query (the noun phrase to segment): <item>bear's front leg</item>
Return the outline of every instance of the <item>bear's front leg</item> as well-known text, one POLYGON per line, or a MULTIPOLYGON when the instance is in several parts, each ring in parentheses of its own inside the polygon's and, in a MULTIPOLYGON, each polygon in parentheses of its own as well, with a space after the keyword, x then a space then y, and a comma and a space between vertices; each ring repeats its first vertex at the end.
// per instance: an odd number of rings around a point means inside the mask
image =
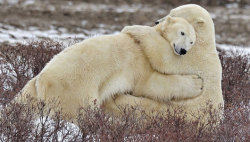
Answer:
POLYGON ((203 86, 203 81, 199 76, 195 75, 164 75, 157 72, 153 72, 149 77, 140 83, 136 87, 134 96, 141 96, 145 97, 159 101, 163 101, 165 102, 174 99, 178 100, 179 99, 186 99, 195 97, 199 95, 201 95, 203 86))

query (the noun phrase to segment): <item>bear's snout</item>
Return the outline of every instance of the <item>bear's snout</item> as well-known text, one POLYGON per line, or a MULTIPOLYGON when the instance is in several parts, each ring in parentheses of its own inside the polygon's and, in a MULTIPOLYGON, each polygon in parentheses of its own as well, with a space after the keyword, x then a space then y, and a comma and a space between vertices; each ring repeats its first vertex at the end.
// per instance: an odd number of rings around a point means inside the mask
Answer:
POLYGON ((185 49, 181 48, 180 53, 180 55, 185 55, 187 52, 185 49))

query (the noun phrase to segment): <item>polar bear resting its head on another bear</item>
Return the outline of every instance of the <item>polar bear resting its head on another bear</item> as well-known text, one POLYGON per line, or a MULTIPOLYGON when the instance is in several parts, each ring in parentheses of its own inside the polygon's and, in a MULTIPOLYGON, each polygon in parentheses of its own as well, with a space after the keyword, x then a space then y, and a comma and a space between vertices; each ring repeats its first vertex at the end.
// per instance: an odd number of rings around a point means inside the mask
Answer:
POLYGON ((183 100, 201 95, 202 89, 202 79, 197 75, 192 73, 179 75, 178 71, 184 69, 178 65, 178 69, 174 64, 157 64, 165 62, 160 60, 172 60, 168 55, 177 59, 182 57, 175 54, 185 54, 195 43, 196 38, 193 27, 185 19, 176 17, 168 17, 161 28, 156 27, 150 28, 149 33, 146 32, 149 30, 138 32, 138 38, 134 35, 123 32, 115 35, 107 35, 91 38, 67 48, 53 58, 38 75, 28 82, 16 99, 18 101, 25 101, 28 95, 38 100, 43 100, 48 106, 51 103, 56 104, 62 115, 67 119, 76 118, 79 107, 96 106, 105 105, 105 101, 112 100, 112 96, 116 94, 132 91, 137 96, 141 96, 159 102, 167 102, 174 98, 183 100), (170 67, 178 70, 171 75, 164 75, 163 73, 167 72, 170 67), (161 59, 157 54, 162 51, 161 59), (163 68, 168 69, 164 71, 159 70, 163 68), (139 34, 143 34, 143 38, 141 38, 139 34), (151 67, 158 67, 156 70, 151 67))
MULTIPOLYGON (((157 35, 158 39, 162 38, 170 42, 166 45, 163 46, 171 46, 173 50, 173 52, 177 55, 185 55, 189 49, 193 46, 196 40, 196 36, 195 31, 192 25, 191 25, 185 20, 183 18, 167 16, 162 23, 161 26, 152 27, 146 26, 137 25, 131 26, 127 26, 120 32, 128 34, 134 38, 140 41, 143 40, 142 44, 144 44, 142 46, 148 49, 145 51, 151 51, 156 48, 159 53, 159 48, 155 47, 156 45, 159 46, 157 42, 158 42, 157 38, 155 36, 158 34, 151 34, 157 32, 162 36, 160 37, 158 36, 157 35)), ((148 53, 151 54, 153 53, 148 53)))
MULTIPOLYGON (((185 75, 190 74, 196 74, 200 76, 204 81, 202 94, 192 98, 182 99, 174 98, 170 100, 171 108, 177 108, 181 107, 187 115, 187 119, 191 120, 199 118, 201 122, 207 122, 209 115, 208 113, 204 114, 203 110, 208 110, 208 102, 211 104, 221 119, 223 112, 222 107, 223 109, 224 104, 221 87, 222 69, 220 61, 216 50, 215 43, 215 34, 214 25, 212 20, 208 12, 203 8, 197 5, 192 4, 188 4, 176 8, 170 11, 170 14, 157 22, 156 28, 159 29, 164 26, 164 21, 168 16, 184 18, 194 27, 196 35, 196 42, 186 55, 180 57, 176 56, 170 52, 165 53, 163 47, 162 50, 155 50, 151 48, 154 52, 158 59, 157 60, 151 59, 150 60, 153 69, 166 74, 181 74, 185 75)), ((169 105, 166 105, 166 103, 159 102, 149 99, 142 97, 136 97, 135 98, 136 94, 130 95, 121 95, 116 96, 113 103, 111 99, 110 102, 106 103, 106 110, 110 112, 119 112, 119 108, 118 110, 117 107, 130 105, 135 106, 139 106, 143 109, 149 114, 154 110, 156 111, 169 109, 169 105)), ((135 32, 137 28, 129 29, 124 28, 126 33, 138 35, 138 33, 135 32)), ((137 36, 137 38, 144 39, 143 37, 137 36)), ((178 89, 178 85, 174 87, 178 89)), ((182 83, 188 83, 187 81, 182 83)), ((149 28, 146 30, 150 30, 149 28)), ((139 29, 137 31, 141 31, 139 29)))

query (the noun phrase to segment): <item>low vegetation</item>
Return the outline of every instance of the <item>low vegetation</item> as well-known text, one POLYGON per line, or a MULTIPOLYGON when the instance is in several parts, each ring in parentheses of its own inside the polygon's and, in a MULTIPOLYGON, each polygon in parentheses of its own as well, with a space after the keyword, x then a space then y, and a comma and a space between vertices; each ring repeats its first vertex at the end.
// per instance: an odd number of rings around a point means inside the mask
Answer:
POLYGON ((208 103, 208 110, 203 111, 210 114, 211 119, 206 126, 202 126, 197 129, 198 121, 188 122, 184 121, 186 115, 179 115, 183 113, 181 109, 176 110, 175 114, 170 114, 164 117, 158 116, 150 118, 142 112, 142 116, 139 117, 134 113, 138 108, 132 108, 124 109, 124 113, 123 117, 117 118, 105 113, 100 109, 84 109, 79 110, 78 127, 61 119, 60 112, 54 113, 52 120, 47 114, 51 114, 51 110, 45 111, 43 103, 37 106, 39 114, 38 118, 33 114, 34 108, 27 107, 23 104, 9 103, 26 83, 30 79, 39 73, 46 64, 53 56, 61 51, 64 47, 62 43, 51 41, 39 41, 28 44, 4 45, 0 45, 0 104, 2 107, 0 121, 0 141, 92 141, 144 141, 222 141, 249 141, 250 137, 249 133, 250 131, 250 94, 250 81, 249 76, 250 68, 249 59, 250 55, 241 55, 238 53, 227 53, 222 50, 219 53, 223 69, 223 75, 222 86, 225 103, 224 114, 224 118, 218 126, 214 128, 214 124, 216 123, 214 115, 208 103), (83 118, 81 113, 83 111, 87 112, 83 118), (2 109, 8 104, 8 109, 2 109))

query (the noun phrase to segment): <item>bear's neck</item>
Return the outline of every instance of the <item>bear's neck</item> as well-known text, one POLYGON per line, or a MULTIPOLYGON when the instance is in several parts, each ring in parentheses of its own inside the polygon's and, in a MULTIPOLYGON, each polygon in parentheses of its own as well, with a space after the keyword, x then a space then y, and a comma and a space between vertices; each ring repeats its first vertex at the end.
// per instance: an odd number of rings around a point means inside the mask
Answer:
MULTIPOLYGON (((160 23, 154 26, 154 28, 164 39, 163 35, 162 30, 163 22, 160 23)), ((168 40, 168 39, 167 38, 167 40, 168 40)))
POLYGON ((154 26, 154 27, 157 32, 160 32, 161 31, 162 23, 160 23, 154 26))

